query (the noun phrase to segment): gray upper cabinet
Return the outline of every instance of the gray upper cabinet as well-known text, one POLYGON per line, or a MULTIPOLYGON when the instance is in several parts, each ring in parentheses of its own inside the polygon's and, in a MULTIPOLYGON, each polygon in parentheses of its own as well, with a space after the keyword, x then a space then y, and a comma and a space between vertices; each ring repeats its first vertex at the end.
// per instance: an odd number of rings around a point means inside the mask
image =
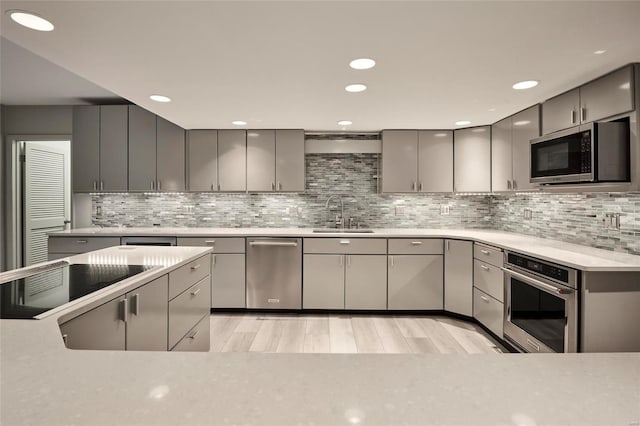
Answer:
POLYGON ((540 106, 539 104, 520 112, 512 116, 512 190, 518 191, 532 189, 538 185, 530 183, 530 159, 531 155, 530 140, 540 136, 540 106))
POLYGON ((247 170, 246 163, 247 160, 246 155, 247 150, 246 131, 242 130, 218 130, 218 189, 221 191, 246 191, 247 187, 246 182, 246 174, 247 170))
POLYGON ((127 191, 128 187, 128 105, 106 105, 100 107, 100 178, 99 189, 102 191, 127 191))
POLYGON ((531 189, 534 185, 529 182, 530 168, 530 140, 540 135, 539 104, 506 118, 491 126, 491 191, 514 191, 531 189))
POLYGON ((580 124, 578 111, 580 103, 580 99, 579 88, 570 91, 543 102, 542 113, 543 133, 545 134, 568 128, 580 124))
POLYGON ((580 87, 581 120, 583 123, 601 119, 633 110, 634 106, 633 97, 633 66, 627 66, 584 85, 580 87))
POLYGON ((276 152, 275 165, 276 191, 301 192, 305 191, 305 159, 304 154, 305 150, 304 137, 304 130, 300 129, 275 130, 276 152))
POLYGON ((134 105, 129 105, 129 191, 147 191, 156 190, 156 115, 144 109, 134 105))
POLYGON ((247 191, 272 191, 276 190, 276 172, 275 168, 276 160, 276 137, 275 130, 251 130, 247 132, 247 156, 246 160, 247 174, 247 191))
POLYGON ((180 192, 185 190, 185 131, 180 127, 160 117, 157 117, 157 137, 156 141, 157 157, 157 185, 156 189, 160 191, 169 191, 180 192))
POLYGON ((97 190, 97 183, 100 179, 99 171, 100 159, 100 106, 74 106, 73 111, 73 187, 74 192, 89 192, 97 190))
POLYGON ((418 190, 421 192, 453 192, 453 166, 454 162, 453 153, 453 131, 425 131, 418 131, 418 190))
POLYGON ((543 134, 546 134, 581 124, 609 117, 634 110, 634 89, 633 66, 629 65, 599 78, 575 89, 545 101, 542 107, 542 116, 543 134))
POLYGON ((189 191, 196 191, 200 192, 209 191, 216 191, 218 187, 217 142, 217 130, 190 130, 188 133, 188 178, 189 191))
POLYGON ((511 190, 512 186, 511 182, 512 178, 512 117, 508 117, 492 125, 491 130, 491 187, 493 191, 504 191, 511 190))
POLYGON ((413 130, 384 130, 382 133, 382 192, 416 192, 418 183, 418 132, 413 130))
POLYGON ((491 151, 490 128, 489 126, 478 127, 458 130, 455 131, 454 142, 454 180, 456 192, 487 192, 491 191, 491 151))
POLYGON ((127 191, 127 165, 128 157, 127 150, 128 140, 127 127, 128 123, 127 110, 127 105, 109 105, 105 106, 76 106, 73 110, 73 192, 114 191, 127 191))
POLYGON ((166 275, 126 294, 129 309, 128 320, 126 327, 126 350, 163 351, 167 350, 168 316, 168 276, 166 275))

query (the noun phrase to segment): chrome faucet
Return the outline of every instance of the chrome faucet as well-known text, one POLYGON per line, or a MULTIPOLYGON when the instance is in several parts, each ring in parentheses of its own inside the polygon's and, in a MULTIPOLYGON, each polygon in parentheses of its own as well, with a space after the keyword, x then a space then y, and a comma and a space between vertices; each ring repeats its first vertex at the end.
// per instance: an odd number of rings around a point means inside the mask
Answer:
POLYGON ((327 200, 325 204, 325 208, 329 208, 329 204, 332 199, 337 197, 340 202, 341 210, 340 215, 338 215, 337 214, 335 224, 336 222, 336 227, 341 226, 339 227, 344 228, 344 205, 343 200, 341 195, 340 195, 335 194, 330 196, 327 200))

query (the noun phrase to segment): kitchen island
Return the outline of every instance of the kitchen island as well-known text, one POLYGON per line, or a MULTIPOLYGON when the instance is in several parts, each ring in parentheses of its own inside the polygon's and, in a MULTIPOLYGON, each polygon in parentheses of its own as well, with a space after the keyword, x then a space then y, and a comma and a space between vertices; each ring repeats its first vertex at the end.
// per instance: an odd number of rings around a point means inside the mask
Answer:
MULTIPOLYGON (((225 424, 276 425, 301 424, 332 425, 344 424, 571 425, 634 425, 640 421, 640 353, 566 354, 445 355, 305 354, 227 354, 200 352, 87 351, 66 349, 58 325, 65 314, 108 298, 109 294, 101 294, 39 320, 0 320, 0 421, 3 425, 114 424, 126 425, 225 424)), ((163 264, 139 279, 153 279, 208 252, 207 248, 172 248, 146 247, 135 261, 150 259, 163 264)), ((107 255, 114 256, 115 248, 73 257, 74 262, 104 260, 107 255)))

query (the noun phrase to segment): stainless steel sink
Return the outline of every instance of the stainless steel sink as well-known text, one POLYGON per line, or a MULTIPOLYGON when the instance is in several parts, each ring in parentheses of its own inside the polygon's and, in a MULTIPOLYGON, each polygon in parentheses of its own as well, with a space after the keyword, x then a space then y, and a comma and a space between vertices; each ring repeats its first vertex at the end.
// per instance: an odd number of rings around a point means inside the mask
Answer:
POLYGON ((374 233, 373 229, 363 228, 344 229, 340 228, 321 228, 317 229, 313 229, 312 233, 374 233))

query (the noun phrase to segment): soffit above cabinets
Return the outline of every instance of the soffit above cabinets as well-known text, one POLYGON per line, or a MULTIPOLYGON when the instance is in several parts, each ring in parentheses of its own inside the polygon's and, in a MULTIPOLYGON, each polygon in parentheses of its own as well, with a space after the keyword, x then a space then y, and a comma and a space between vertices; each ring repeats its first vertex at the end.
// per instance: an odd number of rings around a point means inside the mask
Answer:
MULTIPOLYGON (((248 128, 295 128, 340 130, 339 120, 353 121, 348 130, 363 131, 391 128, 452 128, 457 120, 470 120, 472 126, 491 123, 630 62, 640 61, 640 25, 640 2, 477 2, 313 1, 279 2, 267 1, 230 2, 212 1, 130 1, 124 2, 2 1, 2 36, 49 61, 184 128, 232 128, 233 120, 245 120, 248 128), (12 22, 4 11, 17 8, 38 13, 55 23, 55 30, 46 34, 26 29, 12 22), (349 68, 349 61, 363 56, 377 60, 374 69, 359 71, 349 68), (515 92, 510 85, 528 78, 542 81, 538 87, 515 92), (343 89, 349 83, 365 83, 369 89, 360 93, 348 93, 343 89), (150 101, 149 95, 158 93, 172 97, 173 102, 161 104, 150 101), (595 50, 607 50, 598 56, 595 50)), ((3 77, 3 86, 14 84, 3 77)))

